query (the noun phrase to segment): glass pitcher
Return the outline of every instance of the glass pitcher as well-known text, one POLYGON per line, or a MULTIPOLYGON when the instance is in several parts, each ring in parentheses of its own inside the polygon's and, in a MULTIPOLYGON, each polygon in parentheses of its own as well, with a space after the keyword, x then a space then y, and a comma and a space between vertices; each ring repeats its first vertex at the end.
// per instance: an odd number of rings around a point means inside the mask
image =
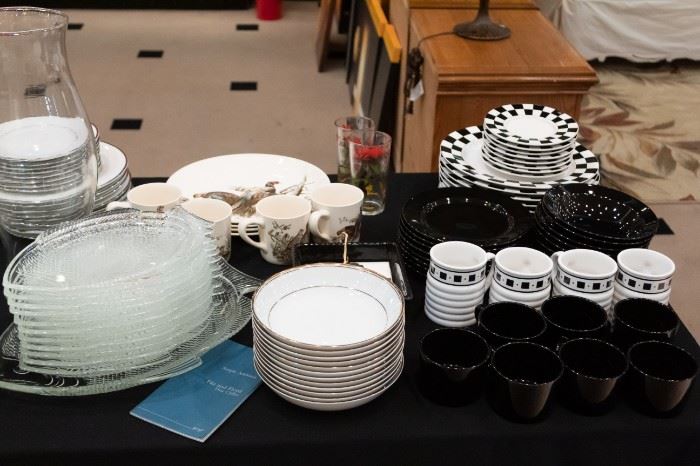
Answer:
POLYGON ((70 73, 66 58, 65 37, 68 19, 62 12, 32 7, 0 7, 0 226, 15 236, 31 238, 63 221, 77 219, 92 212, 97 181, 96 149, 91 126, 70 73))

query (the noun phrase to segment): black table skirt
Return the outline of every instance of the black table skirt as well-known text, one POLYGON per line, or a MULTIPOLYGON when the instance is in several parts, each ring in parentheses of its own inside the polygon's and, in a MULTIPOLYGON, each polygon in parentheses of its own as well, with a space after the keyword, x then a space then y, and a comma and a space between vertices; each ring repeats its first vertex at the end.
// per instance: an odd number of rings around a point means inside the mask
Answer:
MULTIPOLYGON (((263 384, 204 445, 186 439, 129 416, 129 411, 155 389, 155 384, 104 395, 67 399, 24 395, 0 390, 0 464, 94 464, 159 461, 165 464, 191 464, 214 460, 234 464, 366 465, 373 464, 412 465, 485 464, 590 465, 696 465, 700 460, 700 389, 691 392, 683 412, 672 419, 657 419, 640 414, 622 400, 611 413, 598 418, 575 414, 557 402, 553 403, 546 419, 536 424, 515 424, 496 415, 484 399, 462 408, 439 407, 421 396, 416 385, 417 339, 435 326, 422 314, 423 278, 410 277, 416 298, 407 304, 405 367, 402 377, 387 392, 370 404, 346 412, 324 413, 305 410, 283 401, 263 384)), ((395 175, 391 180, 386 213, 363 220, 363 241, 389 240, 395 237, 401 205, 411 194, 437 186, 436 175, 395 175)), ((231 263, 244 271, 263 278, 282 268, 265 263, 256 250, 235 238, 231 263)), ((698 345, 683 326, 676 341, 700 357, 698 345)), ((252 345, 250 324, 233 339, 252 345)), ((4 327, 10 320, 4 301, 0 303, 0 322, 4 327)))

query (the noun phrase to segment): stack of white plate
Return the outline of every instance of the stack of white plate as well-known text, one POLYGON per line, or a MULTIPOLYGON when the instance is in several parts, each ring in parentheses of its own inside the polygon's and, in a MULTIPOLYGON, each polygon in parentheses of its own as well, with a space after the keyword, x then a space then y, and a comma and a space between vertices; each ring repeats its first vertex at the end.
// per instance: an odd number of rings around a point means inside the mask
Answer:
MULTIPOLYGON (((476 186, 505 193, 533 212, 546 192, 556 185, 576 183, 598 184, 600 180, 599 163, 596 156, 580 144, 574 142, 569 162, 563 171, 544 176, 524 175, 495 168, 487 162, 484 148, 485 136, 481 126, 473 126, 450 133, 441 143, 439 165, 439 187, 476 186)), ((520 159, 509 159, 513 163, 521 167, 520 159)))
POLYGON ((97 163, 98 173, 101 168, 100 145, 101 140, 100 139, 100 134, 99 130, 97 126, 91 123, 91 127, 93 135, 95 146, 95 154, 97 163))
POLYGON ((30 238, 34 238, 43 231, 65 221, 77 219, 90 213, 93 207, 96 184, 97 166, 88 141, 88 125, 80 118, 46 116, 42 117, 29 117, 0 124, 0 224, 13 235, 30 238))
POLYGON ((105 209, 110 202, 124 200, 128 192, 132 187, 130 174, 128 170, 127 159, 124 153, 116 147, 100 141, 100 150, 102 163, 98 173, 98 179, 94 210, 97 211, 105 209))
POLYGON ((334 264, 313 264, 290 269, 273 276, 260 287, 253 299, 253 320, 255 365, 263 381, 278 395, 291 403, 314 410, 331 411, 349 409, 365 404, 379 396, 399 378, 403 370, 404 325, 405 321, 403 295, 391 281, 363 267, 334 264))
POLYGON ((570 116, 550 107, 531 104, 513 104, 498 107, 489 111, 484 120, 483 158, 486 164, 509 175, 519 175, 536 179, 560 175, 569 167, 579 128, 575 120, 570 116))
MULTIPOLYGON (((307 162, 287 156, 268 154, 244 153, 217 156, 197 161, 178 170, 166 181, 178 187, 186 198, 202 196, 224 200, 233 206, 234 210, 231 221, 233 235, 238 235, 238 223, 241 218, 254 215, 255 199, 250 199, 252 191, 266 189, 272 193, 288 192, 306 195, 317 186, 330 183, 328 176, 319 168, 307 162)), ((247 231, 248 235, 257 234, 258 227, 250 224, 247 231)))
POLYGON ((54 376, 73 377, 114 377, 126 380, 151 371, 165 372, 178 370, 184 362, 196 357, 203 344, 207 345, 228 304, 221 263, 215 243, 207 225, 180 208, 166 214, 147 214, 132 211, 97 214, 45 233, 16 257, 7 269, 3 279, 4 291, 18 332, 20 369, 54 376))

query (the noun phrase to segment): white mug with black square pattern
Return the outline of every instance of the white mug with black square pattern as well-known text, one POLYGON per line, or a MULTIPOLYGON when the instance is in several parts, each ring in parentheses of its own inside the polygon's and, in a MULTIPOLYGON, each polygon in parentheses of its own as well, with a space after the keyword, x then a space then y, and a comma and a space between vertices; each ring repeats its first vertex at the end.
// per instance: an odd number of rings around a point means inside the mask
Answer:
POLYGON ((470 291, 477 287, 487 286, 487 265, 496 255, 488 253, 478 246, 472 243, 457 241, 450 241, 437 244, 430 249, 430 264, 428 273, 438 282, 470 291))
POLYGON ((487 274, 487 264, 493 259, 494 255, 486 252, 478 246, 467 242, 452 241, 438 244, 432 247, 430 251, 431 260, 426 279, 426 291, 424 311, 428 318, 439 325, 450 327, 465 327, 476 323, 475 309, 482 302, 490 280, 490 275, 487 274))
POLYGON ((494 262, 495 269, 491 283, 490 292, 490 301, 512 301, 524 303, 536 308, 540 307, 543 301, 548 298, 551 290, 551 278, 553 267, 553 263, 550 257, 539 251, 525 247, 509 247, 498 252, 495 257, 494 262))
POLYGON ((616 275, 614 301, 630 298, 647 298, 667 304, 670 299, 672 278, 675 271, 675 263, 662 253, 653 250, 638 248, 622 250, 617 257, 618 271, 616 275))
POLYGON ((598 251, 586 249, 570 249, 572 250, 555 252, 551 257, 553 264, 553 295, 574 295, 586 297, 609 309, 612 301, 614 281, 618 269, 617 264, 612 258, 598 251))

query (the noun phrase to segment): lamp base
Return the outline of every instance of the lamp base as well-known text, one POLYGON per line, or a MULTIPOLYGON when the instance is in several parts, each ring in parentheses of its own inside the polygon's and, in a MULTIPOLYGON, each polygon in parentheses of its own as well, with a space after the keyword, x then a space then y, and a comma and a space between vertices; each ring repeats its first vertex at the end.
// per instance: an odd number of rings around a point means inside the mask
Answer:
POLYGON ((510 29, 503 25, 494 23, 488 16, 484 17, 480 15, 472 22, 457 24, 452 31, 459 36, 467 39, 488 41, 501 40, 510 37, 511 33, 510 29))

